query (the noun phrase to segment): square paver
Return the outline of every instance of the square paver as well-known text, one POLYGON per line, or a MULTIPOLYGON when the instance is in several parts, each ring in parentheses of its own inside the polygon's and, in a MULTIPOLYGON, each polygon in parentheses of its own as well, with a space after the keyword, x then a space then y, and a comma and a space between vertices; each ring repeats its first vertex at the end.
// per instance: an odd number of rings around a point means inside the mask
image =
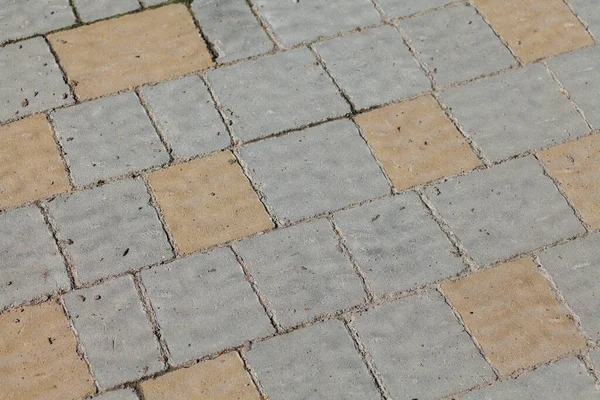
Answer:
POLYGON ((129 92, 92 101, 56 111, 51 115, 57 134, 64 149, 76 185, 84 186, 113 177, 164 164, 169 161, 169 155, 161 142, 135 93, 129 92))
POLYGON ((225 148, 230 145, 230 137, 209 93, 201 79, 197 76, 190 76, 177 80, 169 81, 157 85, 142 88, 141 94, 163 135, 170 144, 175 154, 182 158, 189 158, 225 148))
POLYGON ((75 265, 80 282, 91 282, 108 276, 143 267, 172 257, 171 249, 155 210, 149 203, 149 197, 145 185, 140 179, 113 182, 97 188, 76 192, 68 196, 58 198, 48 204, 51 215, 55 220, 60 235, 66 243, 66 250, 75 265))
POLYGON ((269 319, 253 291, 233 253, 227 248, 221 248, 206 254, 199 254, 142 272, 142 279, 146 288, 173 360, 178 364, 232 347, 241 345, 245 341, 268 335, 274 331, 269 319))
POLYGON ((267 395, 271 399, 306 400, 328 399, 363 400, 381 398, 366 367, 355 348, 352 340, 341 322, 333 320, 299 330, 261 342, 255 343, 247 354, 250 366, 255 372, 267 395))
POLYGON ((357 110, 382 104, 424 92, 431 89, 431 83, 404 43, 397 30, 389 25, 378 28, 365 30, 319 43, 313 46, 323 59, 327 68, 337 83, 348 96, 357 110))
POLYGON ((74 4, 77 8, 77 10, 83 22, 90 22, 130 12, 140 8, 140 3, 136 0, 74 0, 74 4))
POLYGON ((0 122, 46 110, 73 102, 69 87, 64 81, 63 76, 49 48, 44 39, 38 37, 16 43, 10 44, 0 48, 0 76, 2 80, 0 87, 0 122))
POLYGON ((364 273, 374 292, 379 295, 403 291, 453 275, 465 268, 454 247, 436 223, 429 215, 417 195, 412 192, 389 199, 381 200, 352 209, 335 213, 334 218, 350 250, 364 273))
POLYGON ((167 6, 100 22, 49 35, 48 39, 56 52, 69 79, 73 84, 75 92, 80 99, 88 99, 130 88, 147 83, 156 82, 210 67, 213 63, 205 43, 199 33, 185 4, 173 4, 167 6))
POLYGON ((354 124, 347 119, 324 124, 298 132, 250 144, 241 148, 241 156, 248 164, 253 179, 266 197, 266 201, 283 221, 294 221, 389 193, 390 189, 382 173, 354 124))
POLYGON ((178 250, 183 253, 190 253, 273 228, 273 223, 231 151, 225 151, 214 155, 153 172, 149 176, 149 183, 154 192, 165 220, 174 237, 178 250))
POLYGON ((539 271, 531 258, 524 258, 473 274, 453 282, 448 281, 442 284, 442 290, 459 314, 472 335, 482 348, 485 354, 501 375, 506 376, 518 371, 559 358, 572 352, 584 349, 586 345, 585 339, 579 332, 566 307, 558 302, 548 282, 539 271))
POLYGON ((354 325, 373 360, 376 368, 381 374, 388 391, 393 398, 422 400, 438 398, 494 379, 494 374, 439 293, 435 292, 427 292, 386 304, 381 307, 371 310, 356 318, 354 325))
POLYGON ((421 58, 434 77, 438 84, 445 85, 474 78, 486 74, 498 71, 516 64, 516 61, 509 51, 472 7, 464 5, 445 8, 401 21, 400 26, 408 35, 421 58))
POLYGON ((441 7, 454 1, 450 0, 421 0, 417 1, 411 0, 376 0, 379 5, 388 16, 393 18, 407 16, 420 12, 435 8, 441 7))
POLYGON ((223 106, 225 112, 233 122, 233 128, 237 136, 244 141, 250 140, 265 136, 348 113, 350 108, 331 79, 318 63, 311 51, 305 48, 301 48, 214 70, 208 73, 208 78, 223 106))
POLYGON ((25 38, 36 34, 48 32, 57 29, 69 26, 75 23, 75 17, 72 11, 69 0, 47 0, 33 1, 11 0, 4 0, 0 9, 0 43, 10 40, 25 38))
POLYGON ((374 154, 381 164, 396 190, 403 190, 478 167, 481 163, 468 144, 465 139, 432 96, 426 95, 413 100, 387 106, 358 115, 355 119, 374 154))
POLYGON ((98 396, 94 397, 94 400, 137 400, 139 399, 132 388, 127 388, 125 389, 120 389, 104 393, 98 396))
POLYGON ((569 0, 569 4, 573 7, 575 12, 586 24, 591 33, 597 37, 600 35, 600 3, 592 1, 586 0, 569 0))
POLYGON ((329 221, 324 218, 314 221, 275 231, 239 242, 236 246, 250 273, 254 278, 259 289, 274 312, 276 320, 286 328, 301 324, 324 314, 332 314, 364 302, 365 294, 361 283, 350 262, 339 248, 339 241, 329 221))

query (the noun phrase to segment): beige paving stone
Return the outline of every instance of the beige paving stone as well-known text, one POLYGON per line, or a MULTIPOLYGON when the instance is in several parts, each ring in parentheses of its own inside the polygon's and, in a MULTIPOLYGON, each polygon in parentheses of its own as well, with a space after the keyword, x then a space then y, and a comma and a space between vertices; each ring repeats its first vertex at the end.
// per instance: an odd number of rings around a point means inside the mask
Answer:
POLYGON ((600 182, 598 178, 600 174, 600 135, 593 135, 548 149, 539 154, 547 172, 558 181, 561 188, 566 194, 572 204, 580 213, 584 221, 593 229, 600 228, 600 182))
POLYGON ((220 356, 216 359, 203 362, 188 368, 178 370, 142 383, 141 387, 146 400, 186 400, 190 399, 207 400, 260 400, 260 396, 249 375, 244 368, 243 363, 238 354, 234 352, 220 356))
POLYGON ((523 258, 471 275, 454 282, 449 281, 442 283, 442 290, 461 316, 466 326, 481 346, 489 359, 502 375, 509 375, 516 371, 562 357, 568 353, 585 348, 586 342, 584 338, 578 331, 567 309, 558 302, 547 281, 539 272, 532 259, 523 258))
POLYGON ((432 96, 426 95, 413 100, 391 105, 358 115, 356 120, 369 144, 397 190, 401 190, 478 167, 481 163, 460 133, 448 118, 432 96))
POLYGON ((100 22, 70 30, 60 32, 47 36, 51 44, 57 53, 61 63, 74 87, 75 92, 80 99, 88 99, 151 82, 156 82, 206 68, 214 64, 205 43, 199 33, 187 8, 182 4, 174 4, 163 7, 100 22))
POLYGON ((52 400, 79 399, 94 392, 94 386, 86 365, 76 352, 76 338, 70 329, 66 316, 58 303, 51 301, 39 305, 22 307, 10 311, 0 315, 0 400, 30 400, 37 399, 52 400))
POLYGON ((208 157, 173 166, 167 169, 156 171, 149 175, 149 182, 155 193, 159 205, 164 215, 165 220, 172 232, 179 251, 183 253, 189 253, 269 229, 274 226, 267 213, 236 160, 229 150, 208 157))
POLYGON ((18 205, 69 190, 70 186, 65 168, 54 140, 52 132, 44 114, 38 114, 4 126, 0 126, 0 179, 0 209, 18 205))
POLYGON ((516 53, 523 62, 528 63, 593 44, 593 40, 582 25, 573 14, 563 0, 508 0, 504 1, 490 0, 475 0, 475 5, 490 22, 492 26, 516 53))

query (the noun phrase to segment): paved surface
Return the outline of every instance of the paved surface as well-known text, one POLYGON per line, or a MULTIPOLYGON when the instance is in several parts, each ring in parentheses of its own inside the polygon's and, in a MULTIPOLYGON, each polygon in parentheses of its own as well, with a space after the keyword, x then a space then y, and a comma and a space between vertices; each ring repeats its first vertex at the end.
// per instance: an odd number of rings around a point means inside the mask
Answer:
POLYGON ((600 136, 595 129, 600 127, 600 45, 600 3, 593 0, 289 0, 196 0, 182 3, 157 0, 0 0, 0 399, 178 400, 183 399, 600 399, 600 136))

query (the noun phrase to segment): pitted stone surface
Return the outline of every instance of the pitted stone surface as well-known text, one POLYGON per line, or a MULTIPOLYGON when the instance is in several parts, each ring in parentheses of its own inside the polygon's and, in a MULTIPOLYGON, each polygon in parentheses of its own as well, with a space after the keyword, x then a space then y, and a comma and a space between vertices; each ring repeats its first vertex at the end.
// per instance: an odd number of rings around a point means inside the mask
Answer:
POLYGON ((136 0, 75 0, 74 3, 83 22, 90 22, 130 12, 140 8, 140 3, 136 0))
POLYGON ((93 398, 95 400, 138 400, 138 397, 132 389, 122 389, 108 392, 93 398))
POLYGON ((72 12, 69 0, 39 0, 35 1, 11 0, 4 0, 0 9, 0 43, 10 40, 26 38, 33 35, 47 32, 69 26, 75 23, 75 17, 72 12))
POLYGON ((418 1, 410 0, 377 0, 377 2, 389 17, 400 17, 407 16, 434 8, 441 7, 454 1, 451 0, 422 0, 418 1))

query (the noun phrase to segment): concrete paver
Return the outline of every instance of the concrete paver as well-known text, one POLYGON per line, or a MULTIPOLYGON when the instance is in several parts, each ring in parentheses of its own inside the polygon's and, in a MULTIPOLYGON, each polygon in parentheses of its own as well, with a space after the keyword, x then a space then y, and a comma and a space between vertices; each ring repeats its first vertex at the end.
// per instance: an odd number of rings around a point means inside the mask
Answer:
POLYGON ((443 6, 452 3, 452 0, 423 0, 416 2, 409 0, 377 0, 377 2, 386 14, 390 17, 402 17, 411 15, 416 13, 443 6))
POLYGON ((569 0, 569 4, 573 7, 575 12, 584 22, 587 26, 591 33, 597 37, 600 35, 600 4, 586 0, 569 0))
POLYGON ((90 22, 130 12, 140 8, 140 3, 136 0, 75 0, 74 3, 83 22, 90 22))
POLYGON ((68 0, 48 0, 36 1, 4 0, 0 12, 0 43, 10 40, 26 38, 36 34, 44 33, 69 26, 75 23, 75 17, 72 11, 68 0))
POLYGON ((123 389, 121 390, 116 390, 104 393, 98 396, 94 397, 94 400, 138 400, 138 397, 132 389, 123 389))

